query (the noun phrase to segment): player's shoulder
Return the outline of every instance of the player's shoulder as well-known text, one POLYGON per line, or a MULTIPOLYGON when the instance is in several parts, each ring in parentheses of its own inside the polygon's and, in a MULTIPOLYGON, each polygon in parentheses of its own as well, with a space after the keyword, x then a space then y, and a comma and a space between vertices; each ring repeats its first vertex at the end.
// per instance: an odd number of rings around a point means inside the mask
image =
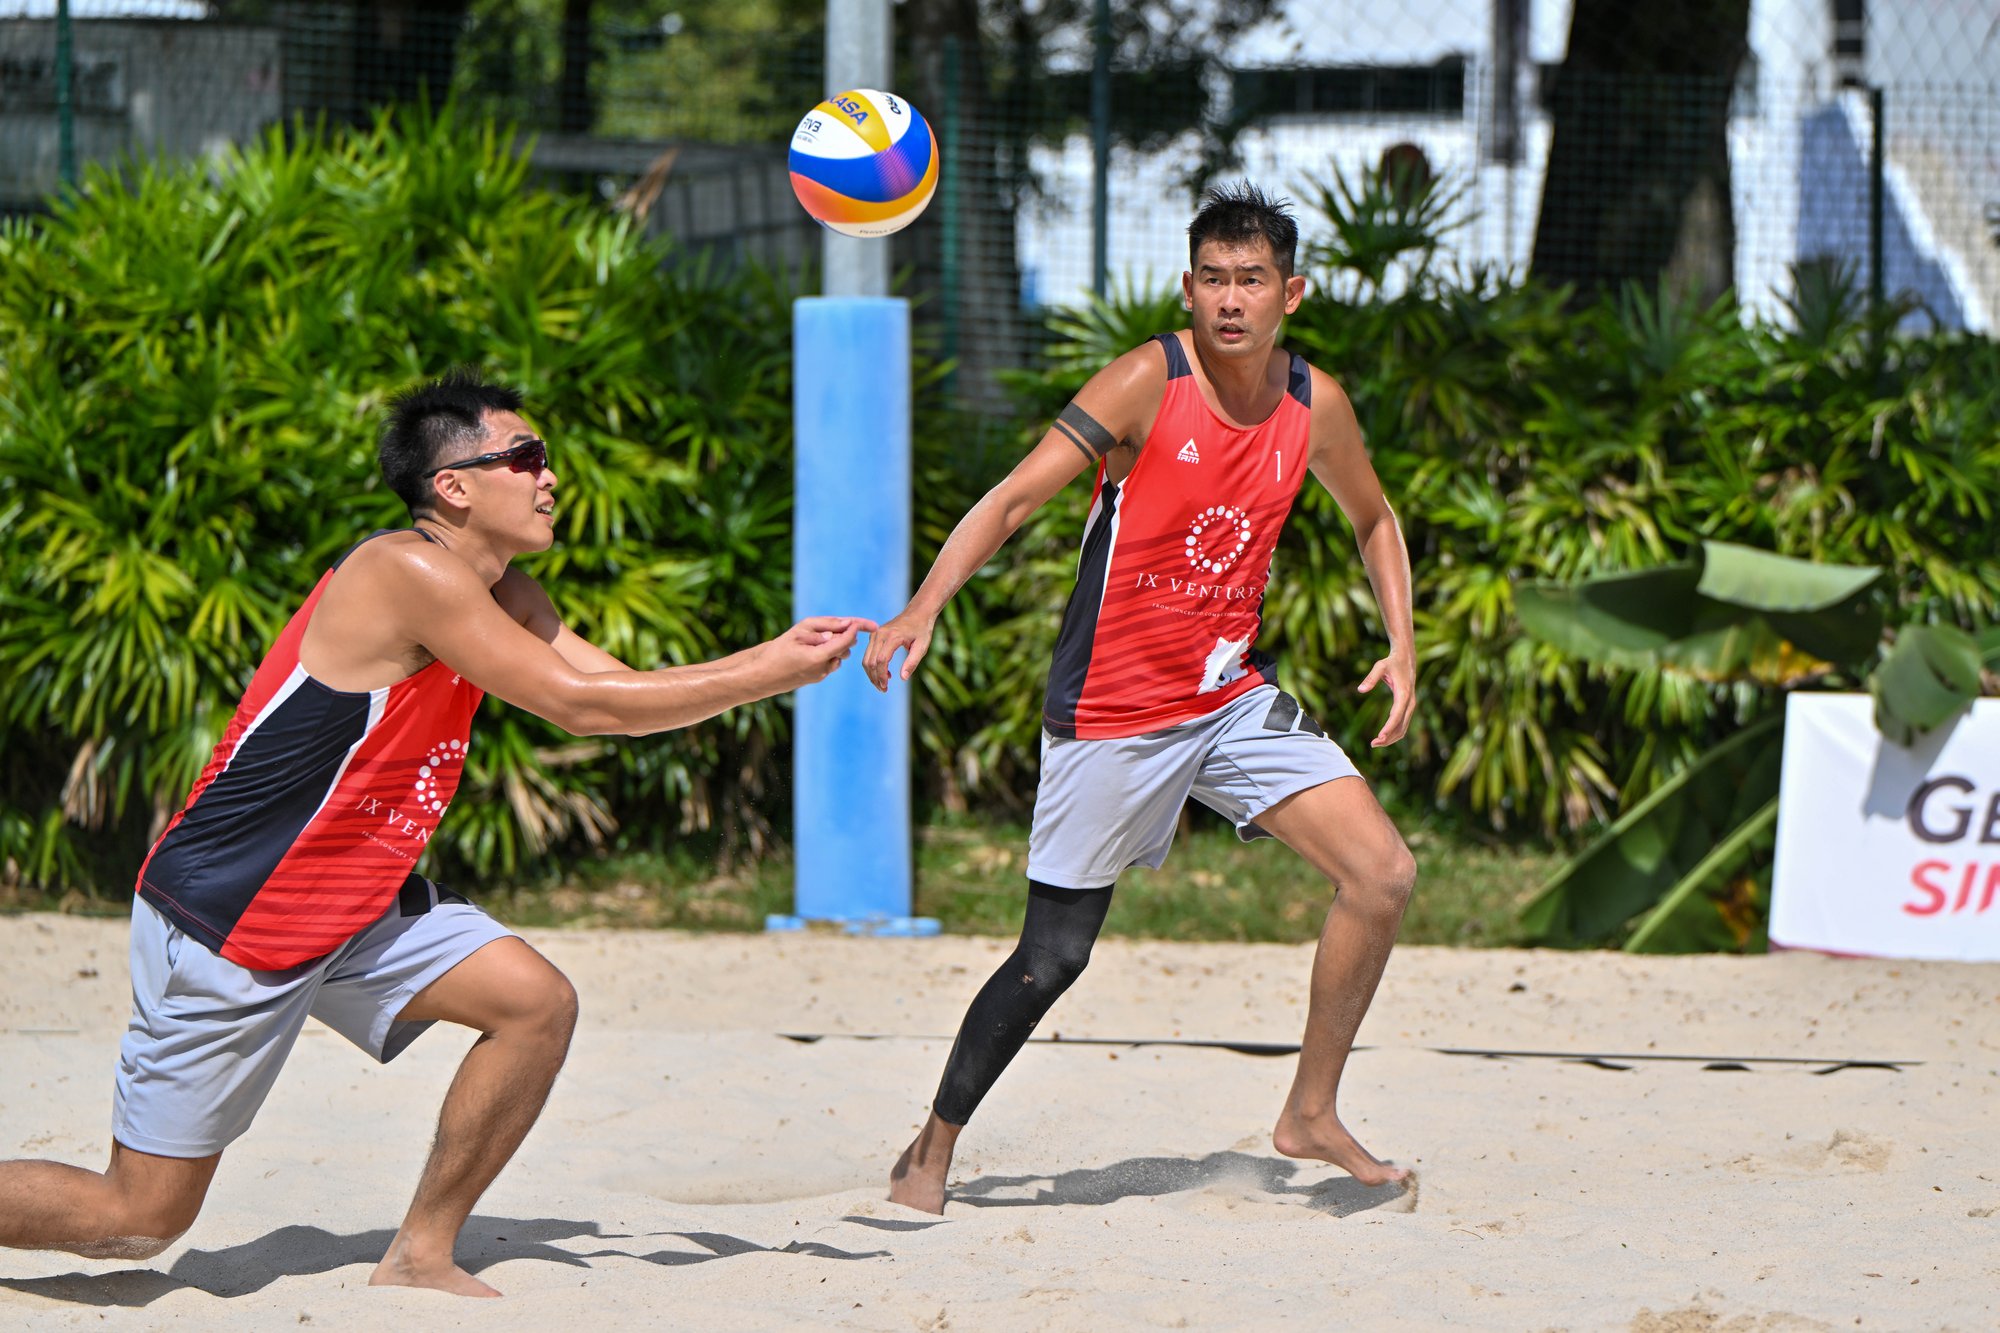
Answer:
POLYGON ((340 562, 335 571, 335 578, 351 584, 362 584, 378 596, 395 597, 426 592, 451 592, 479 582, 472 567, 441 544, 412 529, 385 533, 367 539, 351 550, 340 562))
POLYGON ((1156 397, 1163 390, 1168 378, 1169 355, 1160 338, 1149 338, 1110 361, 1092 378, 1092 387, 1102 393, 1142 400, 1150 395, 1156 397))
POLYGON ((1302 357, 1298 357, 1309 375, 1311 391, 1310 402, 1315 415, 1330 413, 1337 415, 1352 415, 1352 406, 1344 388, 1336 377, 1302 357))
POLYGON ((1172 353, 1166 343, 1176 340, 1176 335, 1169 333, 1147 338, 1121 354, 1106 366, 1105 372, 1151 383, 1163 383, 1167 377, 1172 353))
POLYGON ((535 579, 520 569, 509 565, 492 589, 493 599, 518 623, 526 624, 545 613, 553 615, 553 605, 547 593, 535 579))
POLYGON ((1288 350, 1286 354, 1304 367, 1311 380, 1315 392, 1314 396, 1316 402, 1322 389, 1329 394, 1337 394, 1344 400, 1346 396, 1338 379, 1333 375, 1301 354, 1288 350))

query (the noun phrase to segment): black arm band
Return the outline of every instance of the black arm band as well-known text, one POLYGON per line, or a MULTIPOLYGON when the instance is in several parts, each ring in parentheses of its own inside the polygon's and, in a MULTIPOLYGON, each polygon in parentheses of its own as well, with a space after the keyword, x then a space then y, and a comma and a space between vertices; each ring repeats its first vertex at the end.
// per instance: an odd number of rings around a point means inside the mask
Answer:
POLYGON ((1085 455, 1088 460, 1095 462, 1116 447, 1117 443, 1109 431, 1073 401, 1060 412, 1054 427, 1072 441, 1085 455))

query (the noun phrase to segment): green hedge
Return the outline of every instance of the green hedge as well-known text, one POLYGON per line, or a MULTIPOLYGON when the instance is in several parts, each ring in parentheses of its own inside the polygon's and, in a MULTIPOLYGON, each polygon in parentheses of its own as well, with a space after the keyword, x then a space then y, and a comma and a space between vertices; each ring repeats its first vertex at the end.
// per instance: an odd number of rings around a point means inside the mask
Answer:
MULTIPOLYGON (((789 292, 771 275, 668 264, 631 221, 528 187, 510 135, 445 116, 384 121, 365 131, 278 133, 214 164, 95 172, 45 220, 8 223, 0 243, 0 872, 39 886, 127 887, 148 840, 184 796, 267 643, 331 561, 360 535, 407 519, 375 474, 374 448, 385 397, 459 362, 479 365, 524 388, 561 474, 559 548, 532 563, 567 618, 610 651, 637 665, 705 660, 765 636, 788 619, 790 466, 789 292)), ((494 702, 435 861, 442 873, 509 871, 534 852, 713 831, 732 847, 761 847, 777 819, 786 718, 774 703, 745 708, 707 726, 639 743, 580 741, 494 702)))
MULTIPOLYGON (((507 134, 445 116, 384 121, 367 130, 281 135, 204 166, 95 173, 48 217, 0 231, 0 876, 41 886, 123 890, 152 834, 184 795, 266 644, 333 557, 360 535, 403 518, 374 475, 373 442, 387 395, 461 361, 522 385, 561 471, 561 544, 529 565, 580 631, 636 665, 703 659, 770 635, 790 619, 790 291, 768 273, 717 273, 647 245, 633 225, 586 202, 529 190, 507 134)), ((1368 760, 1381 786, 1403 802, 1544 836, 1586 823, 1642 792, 1708 741, 1771 706, 1768 695, 1643 676, 1605 677, 1524 640, 1510 614, 1515 582, 1660 562, 1704 536, 1892 569, 1905 615, 1964 623, 1994 619, 2000 567, 1987 531, 2000 470, 2000 355, 1989 340, 1951 335, 1891 339, 1836 281, 1805 282, 1792 332, 1640 298, 1574 310, 1561 293, 1440 267, 1448 201, 1427 194, 1413 211, 1371 181, 1313 201, 1339 222, 1307 256, 1314 288, 1288 339, 1347 385, 1415 554, 1424 705, 1408 742, 1368 760)), ((461 798, 433 847, 438 874, 507 875, 539 856, 705 838, 724 856, 760 850, 788 821, 786 705, 767 702, 683 732, 639 741, 577 741, 522 713, 491 703, 461 798)), ((1080 482, 1042 512, 954 603, 917 685, 918 790, 945 806, 1020 810, 1031 796, 1043 671, 1073 567, 1088 487, 1080 482)), ((1349 531, 1310 485, 1281 547, 1267 627, 1289 685, 1360 753, 1384 706, 1350 692, 1382 645, 1349 531)), ((1139 294, 1055 319, 1046 371, 1020 378, 1023 447, 1097 364, 1183 317, 1171 295, 1139 294)), ((916 575, 1007 458, 973 458, 931 391, 939 367, 920 364, 916 575)))

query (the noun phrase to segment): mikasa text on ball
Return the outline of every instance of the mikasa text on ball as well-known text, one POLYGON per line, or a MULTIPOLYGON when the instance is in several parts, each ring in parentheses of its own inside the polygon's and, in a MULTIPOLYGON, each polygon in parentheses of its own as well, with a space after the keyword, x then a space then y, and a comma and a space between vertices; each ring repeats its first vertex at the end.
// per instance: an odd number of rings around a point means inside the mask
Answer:
POLYGON ((852 237, 883 237, 900 230, 923 212, 936 188, 939 168, 937 145, 928 123, 908 102, 893 94, 859 88, 828 97, 801 120, 790 141, 789 166, 793 189, 806 211, 823 225, 852 237))

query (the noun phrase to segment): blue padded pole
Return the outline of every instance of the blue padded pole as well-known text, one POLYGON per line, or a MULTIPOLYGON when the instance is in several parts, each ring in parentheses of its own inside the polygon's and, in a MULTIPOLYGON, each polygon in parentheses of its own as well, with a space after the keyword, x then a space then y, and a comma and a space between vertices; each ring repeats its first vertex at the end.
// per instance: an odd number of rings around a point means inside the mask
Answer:
MULTIPOLYGON (((911 406, 908 302, 887 296, 802 297, 794 303, 795 484, 793 566, 796 615, 849 614, 886 622, 908 599, 911 538, 911 406)), ((769 917, 769 929, 797 929, 810 922, 828 922, 855 934, 935 934, 937 922, 911 917, 909 688, 899 682, 878 694, 859 667, 866 637, 832 678, 797 692, 794 729, 795 915, 769 917)))

